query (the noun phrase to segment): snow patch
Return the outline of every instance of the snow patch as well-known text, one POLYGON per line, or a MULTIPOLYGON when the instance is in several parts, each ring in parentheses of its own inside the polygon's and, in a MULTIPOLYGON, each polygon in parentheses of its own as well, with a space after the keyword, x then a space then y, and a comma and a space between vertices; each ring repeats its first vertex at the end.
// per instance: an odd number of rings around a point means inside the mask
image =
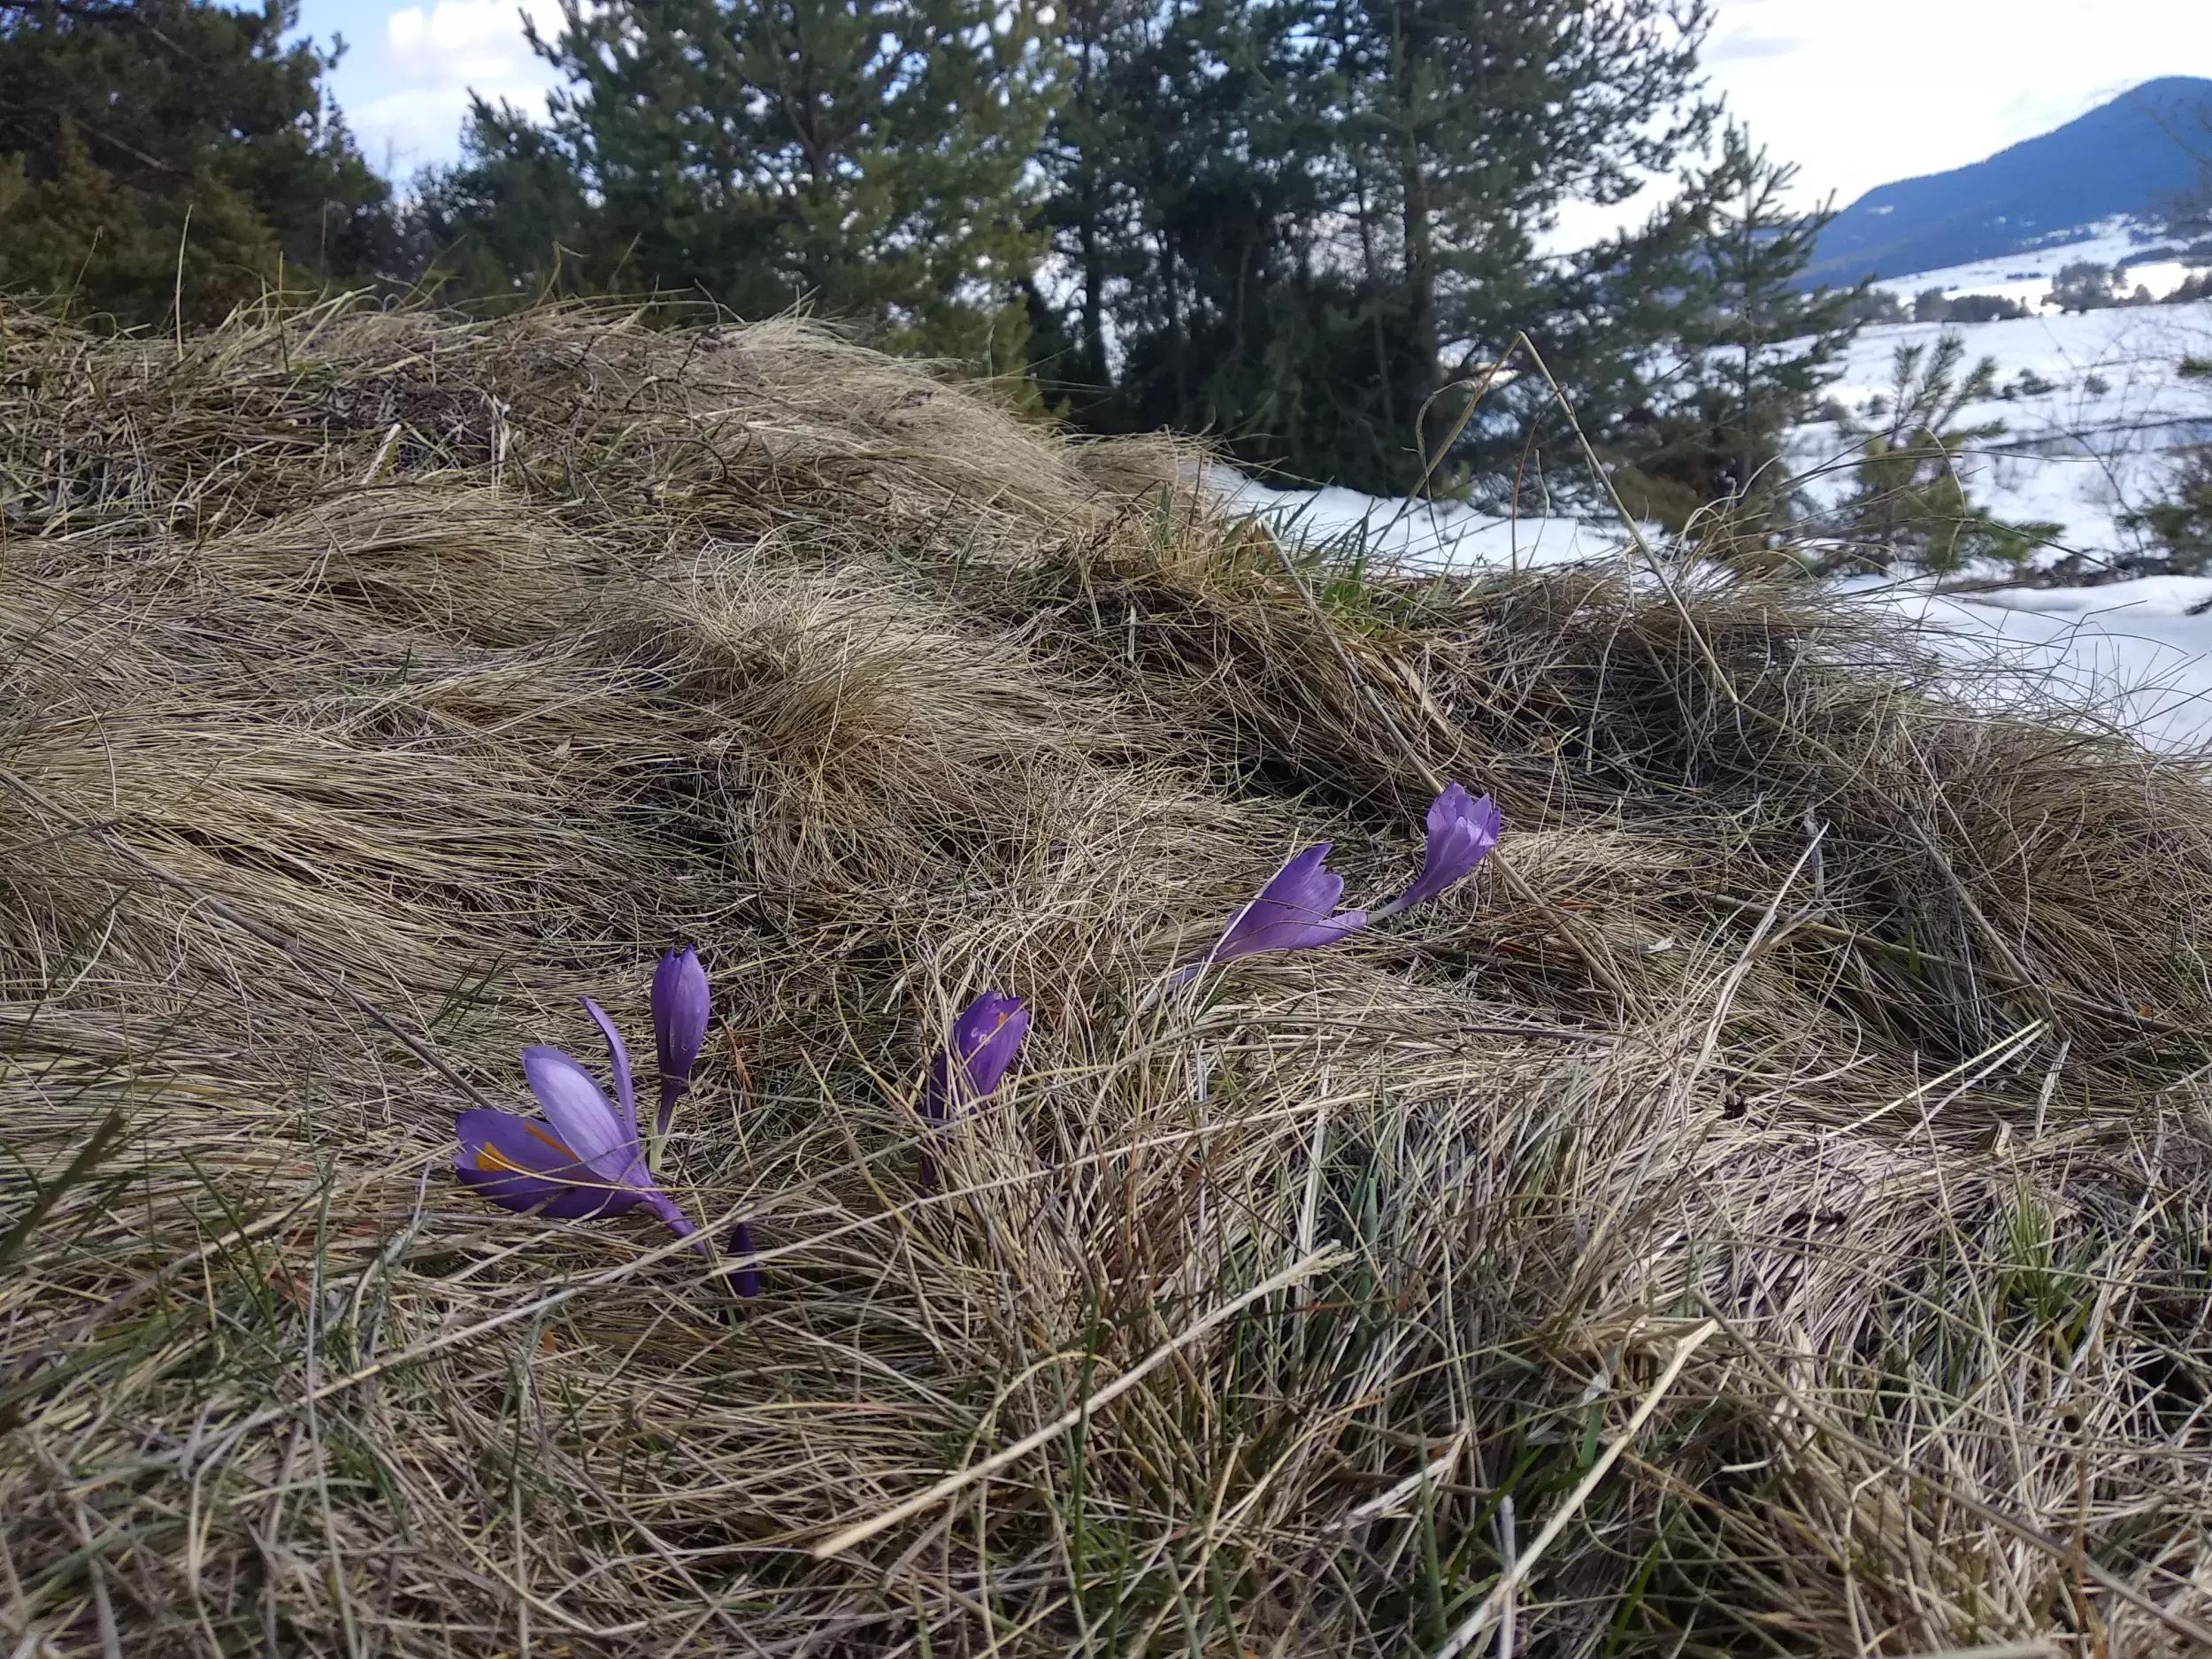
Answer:
MULTIPOLYGON (((1852 344, 1830 396, 1855 410, 1889 388, 1897 348, 1917 344, 1925 357, 1947 332, 1962 337, 1968 367, 1984 356, 1994 359, 2001 396, 1969 406, 1963 422, 2003 421, 2006 434, 1979 452, 1959 457, 1959 468, 1976 502, 2009 521, 2056 523, 2055 544, 2036 561, 2045 565, 2075 553, 2093 565, 2147 550, 2147 538, 2120 525, 2121 517, 2162 495, 2175 448, 2212 439, 2212 381, 2182 379, 2178 365, 2185 355, 2212 355, 2212 300, 1971 324, 1906 324, 1864 328, 1852 344)), ((1796 428, 1786 444, 1786 463, 1823 505, 1839 500, 1852 488, 1848 451, 1834 425, 1822 420, 1796 428)))
MULTIPOLYGON (((2158 577, 2096 587, 2008 589, 1970 596, 1937 593, 1931 585, 1861 577, 1837 583, 1838 589, 1920 628, 1933 649, 1956 669, 1953 687, 1971 703, 2001 707, 2032 696, 2055 695, 2096 712, 2152 748, 2192 753, 2212 748, 2212 614, 2190 615, 2199 604, 2212 606, 2212 578, 2158 577)), ((1406 503, 1343 489, 1278 490, 1226 467, 1207 468, 1203 484, 1235 510, 1249 513, 1295 546, 1361 548, 1373 562, 1402 572, 1467 573, 1628 558, 1631 541, 1620 525, 1553 517, 1507 520, 1453 503, 1406 503)))
MULTIPOLYGON (((2030 695, 2054 696, 2098 713, 2153 749, 2195 753, 2212 746, 2212 616, 2191 616, 2161 609, 2112 603, 2108 588, 2037 589, 2033 606, 2003 603, 2007 595, 1963 599, 1893 587, 1865 592, 1867 603, 1888 606, 1926 629, 1925 638, 1959 671, 1954 687, 1969 700, 2005 704, 2030 695)), ((2212 580, 2192 579, 2202 594, 2212 594, 2212 580)))
POLYGON ((1985 260, 1878 280, 1872 286, 1907 302, 1927 288, 1939 288, 1950 297, 1967 293, 2001 296, 2033 309, 2041 306, 2064 265, 2083 262, 2124 267, 2127 293, 2139 282, 2157 299, 2165 299, 2188 278, 2212 267, 2169 260, 2136 264, 2135 256, 2172 248, 2179 239, 2130 219, 2116 219, 2085 227, 2071 240, 1985 260))
MULTIPOLYGON (((1900 345, 1932 346, 1947 332, 1962 336, 1966 364, 1993 357, 2001 395, 1966 410, 1964 422, 2004 421, 2005 436, 1957 461, 1974 500, 2002 518, 2057 524, 2056 544, 2037 557, 2042 566, 2073 554, 2093 568, 2148 548, 2120 518, 2161 495, 2176 448, 2212 440, 2212 382, 2180 378, 2183 356, 2212 357, 2212 300, 1964 325, 1895 324, 1863 329, 1846 356, 1832 396, 1854 409, 1888 388, 1900 345)), ((1924 627, 1932 645, 1957 669, 1956 687, 1970 699, 2001 704, 2031 693, 2055 694, 2101 713, 2155 749, 2212 752, 2212 578, 2153 577, 2096 586, 2012 587, 1976 594, 1938 594, 1932 585, 1865 577, 1839 584, 1840 589, 1924 627)), ((1512 518, 1457 503, 1382 500, 1342 488, 1277 488, 1228 468, 1208 468, 1205 483, 1232 507, 1261 519, 1293 544, 1359 548, 1371 565, 1402 572, 1470 573, 1628 557, 1632 540, 1619 522, 1553 512, 1512 518)), ((1928 288, 2006 294, 2038 303, 2062 265, 2081 260, 2113 265, 2152 246, 2139 227, 2116 220, 2083 237, 1999 260, 1898 278, 1880 285, 1907 296, 1928 288)), ((1817 503, 1838 501, 1852 488, 1851 457, 1835 425, 1818 420, 1790 434, 1784 459, 1817 503)), ((2198 268, 2166 262, 2129 270, 2154 291, 2198 268)))
POLYGON ((1578 562, 1616 551, 1626 539, 1617 523, 1594 523, 1566 516, 1504 517, 1455 503, 1381 499, 1340 487, 1278 489, 1227 467, 1212 467, 1205 474, 1206 486, 1233 510, 1250 513, 1287 541, 1308 547, 1357 547, 1371 565, 1405 572, 1439 573, 1489 569, 1523 569, 1578 562))

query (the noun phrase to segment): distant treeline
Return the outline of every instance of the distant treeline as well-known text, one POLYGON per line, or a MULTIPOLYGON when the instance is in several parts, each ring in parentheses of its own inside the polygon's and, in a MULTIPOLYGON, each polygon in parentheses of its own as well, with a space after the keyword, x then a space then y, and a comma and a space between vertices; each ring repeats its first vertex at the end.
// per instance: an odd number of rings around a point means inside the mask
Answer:
POLYGON ((128 326, 194 326, 264 296, 347 286, 499 307, 557 295, 663 296, 757 318, 801 303, 880 343, 1013 377, 1040 405, 1099 432, 1169 427, 1210 433, 1246 459, 1379 491, 1540 472, 1564 419, 1542 373, 1495 384, 1471 416, 1471 390, 1525 338, 1515 368, 1548 367, 1634 510, 1677 521, 1717 495, 1778 513, 1778 437, 1816 410, 1854 320, 1849 295, 1798 287, 1820 220, 1785 202, 1788 178, 1706 96, 1698 66, 1707 0, 847 0, 567 2, 560 27, 533 40, 563 79, 545 119, 478 104, 459 159, 396 192, 367 165, 323 83, 332 56, 294 40, 294 0, 243 12, 203 0, 0 0, 0 283, 128 326), (1539 251, 1568 203, 1621 204, 1653 176, 1675 180, 1671 199, 1639 228, 1567 257, 1539 251))

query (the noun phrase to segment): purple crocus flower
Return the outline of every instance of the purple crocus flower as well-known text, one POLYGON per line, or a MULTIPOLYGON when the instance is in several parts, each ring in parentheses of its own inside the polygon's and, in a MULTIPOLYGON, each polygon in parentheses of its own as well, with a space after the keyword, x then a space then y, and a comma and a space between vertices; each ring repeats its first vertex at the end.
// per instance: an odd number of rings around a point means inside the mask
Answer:
POLYGON ((656 1141, 665 1139, 670 1130, 676 1102, 687 1089, 710 1023, 710 1004, 708 983, 695 949, 666 952, 657 967, 651 987, 650 1007, 657 1043, 660 1097, 655 1133, 656 1141))
POLYGON ((1021 998, 987 989, 963 1010, 954 1023, 952 1045, 934 1057, 921 1103, 924 1115, 933 1126, 942 1125, 952 1105, 981 1099, 996 1090, 1024 1041, 1031 1018, 1021 998))
POLYGON ((728 1273, 737 1295, 749 1300, 760 1294, 761 1281, 759 1271, 754 1261, 756 1248, 748 1225, 740 1220, 732 1226, 726 1253, 738 1263, 728 1273))
POLYGON ((625 1046, 607 1015, 588 997, 582 1003, 604 1036, 618 1095, 613 1102, 583 1066, 567 1054, 550 1046, 533 1045, 520 1054, 526 1079, 546 1116, 543 1122, 495 1110, 476 1110, 460 1114, 457 1128, 462 1148, 455 1164, 459 1178, 503 1207, 572 1218, 610 1216, 641 1206, 703 1253, 695 1225, 649 1174, 640 1142, 631 1071, 625 1046))
POLYGON ((1370 919, 1364 910, 1335 911, 1343 889, 1343 879, 1325 867, 1331 843, 1321 843, 1297 853, 1271 878, 1256 896, 1236 915, 1204 959, 1182 970, 1178 980, 1187 980, 1206 964, 1224 963, 1263 951, 1315 949, 1333 944, 1365 926, 1370 919))
MULTIPOLYGON (((955 1019, 951 1045, 933 1057, 923 1093, 920 1110, 933 1130, 942 1127, 953 1108, 981 1099, 997 1089, 1025 1036, 1031 1018, 1020 998, 988 989, 972 1002, 955 1019)), ((926 1194, 937 1184, 937 1161, 926 1148, 918 1156, 918 1187, 926 1194)))
POLYGON ((1373 911, 1374 920, 1393 916, 1436 897, 1469 873, 1498 842, 1502 828, 1502 813, 1489 795, 1471 799, 1462 786, 1451 781, 1428 809, 1426 849, 1422 872, 1403 894, 1373 911))

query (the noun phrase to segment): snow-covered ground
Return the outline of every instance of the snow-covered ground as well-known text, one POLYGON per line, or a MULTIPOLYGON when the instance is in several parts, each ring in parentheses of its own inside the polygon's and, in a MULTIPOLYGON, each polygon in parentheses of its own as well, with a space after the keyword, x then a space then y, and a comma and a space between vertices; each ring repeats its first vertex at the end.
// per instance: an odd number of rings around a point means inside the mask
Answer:
MULTIPOLYGON (((1960 687, 1970 696, 2007 700, 2031 687, 2057 692, 2098 710, 2153 747, 2183 751, 2212 749, 2212 578, 2159 577, 2089 587, 2023 588, 1964 595, 1938 594, 1929 583, 1859 579, 1841 585, 1870 604, 1889 607, 1925 627, 1930 642, 1960 668, 1960 687)), ((1411 505, 1339 488, 1277 491, 1223 468, 1208 480, 1235 504, 1262 518, 1294 542, 1356 546, 1378 563, 1409 570, 1468 572, 1636 557, 1621 526, 1558 516, 1505 519, 1453 505, 1411 505)))
POLYGON ((1313 489, 1276 489, 1228 467, 1209 468, 1205 483, 1233 506, 1262 518, 1286 540, 1311 547, 1340 546, 1359 550, 1373 564, 1418 572, 1528 568, 1610 556, 1623 539, 1617 523, 1586 522, 1571 516, 1540 515, 1508 517, 1457 503, 1382 499, 1336 486, 1313 489))
MULTIPOLYGON (((1971 696, 2007 699, 2031 687, 2059 691, 2101 711, 2153 747, 2190 751, 2212 746, 2212 578, 2162 577, 2100 586, 2009 589, 1966 596, 1939 595, 1929 584, 1859 579, 1841 584, 1868 604, 1887 606, 1925 627, 1931 642, 1960 668, 1960 686, 1971 696)), ((1407 504, 1346 489, 1274 490, 1227 469, 1214 470, 1206 480, 1235 505, 1268 522, 1288 540, 1309 546, 1356 546, 1378 563, 1409 570, 1463 572, 1636 557, 1621 526, 1559 516, 1506 519, 1454 505, 1407 504)))
POLYGON ((1935 646, 1961 669, 1961 684, 1970 695, 2036 688, 2095 709, 2153 748, 2198 752, 2212 745, 2212 614, 2188 615, 2194 603, 2212 603, 2212 579, 2157 578, 2101 587, 2032 589, 1963 597, 1937 595, 1914 585, 1864 588, 1867 602, 1890 605, 1925 624, 1935 646))
MULTIPOLYGON (((2060 531, 2036 562, 2046 565, 2076 553, 2093 569, 2145 549, 2142 534, 2121 527, 2121 516, 2160 496, 2175 445, 2212 440, 2212 381, 2182 380, 2177 368, 2185 354, 2212 356, 2212 301, 1965 325, 1895 325, 1863 329, 1848 353, 1832 396, 1855 408, 1889 387, 1898 349, 1916 344, 1925 354, 1946 332, 1962 336, 1969 362, 1993 357, 2004 395, 1969 407, 1962 418, 1968 423, 2004 422, 2006 434, 1959 463, 1976 500, 2010 521, 2056 523, 2060 531)), ((1343 488, 1286 491, 1222 470, 1213 481, 1224 494, 1308 542, 1356 536, 1371 557, 1424 570, 1555 564, 1612 548, 1621 537, 1610 519, 1585 523, 1573 510, 1555 508, 1510 517, 1456 504, 1379 501, 1343 488)), ((1832 422, 1816 422, 1795 430, 1786 459, 1816 501, 1838 499, 1852 488, 1850 442, 1832 422)))
POLYGON ((2067 265, 2085 262, 2124 268, 2127 292, 2140 283, 2158 300, 2176 291, 2185 279, 2208 267, 2168 259, 2142 262, 2138 256, 2176 248, 2181 240, 2132 219, 2118 219, 2093 227, 2073 239, 2026 252, 1876 281, 1875 286, 1907 302, 1929 288, 1939 288, 1950 297, 1967 293, 2001 296, 2033 309, 2041 306, 2060 271, 2067 265))
MULTIPOLYGON (((1962 336, 1968 362, 1993 357, 2001 396, 1965 411, 1965 422, 2003 421, 2005 435, 1960 465, 1975 500, 2008 520, 2053 522, 2061 528, 2040 564, 2078 553, 2093 566, 2145 549, 2142 534, 2123 528, 2121 517, 2161 495, 2175 445, 2212 440, 2212 381, 2182 380, 2177 370, 2184 355, 2212 356, 2212 300, 1964 325, 1908 324, 1864 328, 1853 344, 1832 396, 1855 409, 1889 386, 1898 348, 1917 344, 1926 353, 1947 331, 1962 336)), ((1848 447, 1832 424, 1816 423, 1797 429, 1786 451, 1793 472, 1813 477, 1814 497, 1837 498, 1849 488, 1848 447)))
MULTIPOLYGON (((1832 396, 1852 409, 1889 388, 1899 347, 1932 348, 1947 331, 1962 336, 1968 362, 1993 358, 2001 395, 1966 410, 1964 423, 2004 422, 2005 435, 1959 462, 1973 499, 2005 519, 2055 523, 2059 533, 2033 562, 2044 569, 2070 557, 2091 572, 2146 549, 2142 535, 2122 526, 2123 515, 2161 496, 2177 446, 2212 442, 2212 382, 2179 377, 2184 355, 2212 357, 2212 300, 1963 325, 1893 325, 1863 329, 1849 351, 1832 396)), ((1972 695, 2031 684, 2098 707, 2154 747, 2212 750, 2212 578, 2160 577, 2088 586, 2041 586, 1941 595, 1930 583, 1860 579, 1843 585, 1868 603, 1893 607, 1925 626, 1972 695)), ((1343 488, 1279 489, 1221 468, 1209 473, 1209 485, 1295 542, 1357 546, 1371 561, 1410 571, 1470 572, 1632 557, 1624 526, 1575 504, 1537 503, 1537 511, 1514 518, 1455 504, 1380 500, 1343 488)), ((2085 259, 2114 265, 2155 247, 2139 227, 2118 220, 2079 239, 2005 259, 1901 277, 1881 285, 1909 297, 1926 288, 2006 295, 2036 306, 2062 265, 2085 259)), ((1797 428, 1786 446, 1786 461, 1816 501, 1838 499, 1852 487, 1849 441, 1829 421, 1797 428)), ((2195 268, 2171 262, 2130 267, 2128 279, 2163 296, 2195 268)))

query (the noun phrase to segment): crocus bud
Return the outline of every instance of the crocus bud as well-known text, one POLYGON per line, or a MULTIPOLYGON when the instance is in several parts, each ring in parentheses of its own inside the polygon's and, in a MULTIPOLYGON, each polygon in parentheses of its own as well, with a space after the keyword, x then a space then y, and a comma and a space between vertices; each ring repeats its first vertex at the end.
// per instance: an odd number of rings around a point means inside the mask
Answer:
POLYGON ((656 1140, 667 1136, 676 1102, 687 1087, 706 1035, 710 1016, 710 999, 706 978, 695 949, 667 951, 656 969, 650 994, 651 1015, 656 1035, 660 1082, 660 1102, 656 1125, 656 1140))

